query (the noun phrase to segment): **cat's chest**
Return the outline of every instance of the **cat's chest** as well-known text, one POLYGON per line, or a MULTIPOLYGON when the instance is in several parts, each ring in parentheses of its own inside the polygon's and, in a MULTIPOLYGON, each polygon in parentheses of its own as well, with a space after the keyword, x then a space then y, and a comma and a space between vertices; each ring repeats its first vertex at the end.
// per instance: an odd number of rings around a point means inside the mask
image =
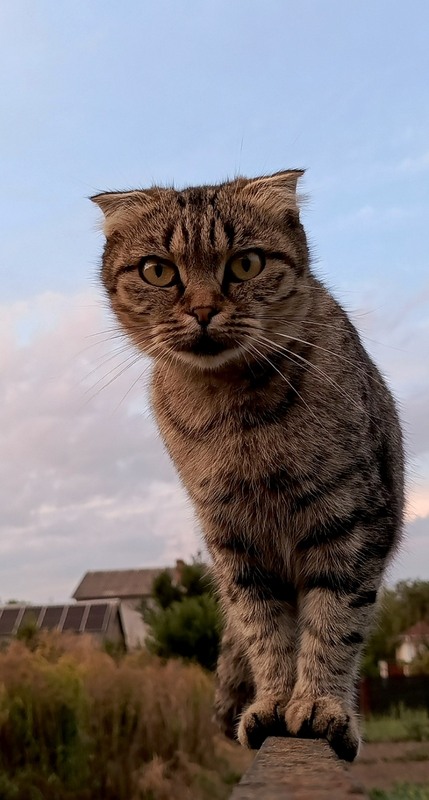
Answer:
POLYGON ((226 496, 231 492, 249 495, 249 501, 264 492, 278 496, 297 475, 310 473, 314 462, 311 444, 311 434, 306 428, 305 421, 294 416, 282 397, 235 396, 230 400, 214 395, 188 391, 184 388, 170 392, 155 383, 153 390, 153 403, 159 427, 170 454, 191 496, 197 503, 200 495, 208 492, 215 496, 226 496))

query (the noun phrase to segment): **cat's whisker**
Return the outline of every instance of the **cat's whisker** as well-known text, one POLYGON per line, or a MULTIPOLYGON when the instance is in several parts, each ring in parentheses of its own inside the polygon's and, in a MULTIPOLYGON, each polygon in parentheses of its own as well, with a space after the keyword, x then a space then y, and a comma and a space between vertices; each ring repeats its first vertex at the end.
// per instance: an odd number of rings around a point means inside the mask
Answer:
POLYGON ((125 336, 126 335, 117 324, 116 326, 99 331, 94 332, 86 335, 85 337, 86 339, 93 338, 107 334, 116 333, 120 333, 125 336))
POLYGON ((95 366, 88 372, 83 376, 81 380, 85 381, 101 369, 107 364, 125 353, 132 351, 132 346, 129 342, 124 344, 124 346, 115 350, 108 355, 104 354, 95 359, 95 366))
POLYGON ((140 360, 146 355, 149 356, 155 355, 155 348, 153 345, 151 348, 147 348, 144 353, 131 351, 128 357, 118 365, 116 365, 95 382, 87 391, 86 394, 94 390, 96 386, 97 386, 116 370, 116 373, 93 394, 89 399, 92 400, 104 389, 111 384, 125 372, 130 369, 140 360))
POLYGON ((374 381, 381 385, 383 384, 368 372, 368 370, 363 371, 362 369, 357 366, 356 362, 349 359, 336 352, 312 342, 290 335, 282 333, 278 330, 271 332, 276 335, 309 346, 326 353, 332 355, 336 358, 352 366, 355 371, 361 369, 362 374, 369 379, 374 381))
MULTIPOLYGON (((294 392, 300 399, 318 425, 324 429, 324 427, 321 423, 320 419, 314 412, 309 405, 305 400, 297 389, 275 365, 267 356, 259 351, 254 344, 250 344, 249 339, 247 339, 247 344, 275 370, 294 392)), ((263 346, 265 345, 259 339, 255 340, 263 346)), ((253 336, 252 339, 253 342, 253 336)))
POLYGON ((82 380, 85 380, 104 366, 111 361, 124 353, 129 352, 131 356, 134 346, 134 353, 135 351, 135 347, 144 346, 153 341, 153 338, 150 334, 145 336, 140 336, 134 345, 127 336, 126 340, 125 338, 122 346, 117 348, 108 354, 104 353, 98 358, 99 363, 84 376, 82 380), (101 359, 105 359, 102 362, 101 359))
MULTIPOLYGON (((304 330, 309 326, 335 332, 342 332, 342 328, 341 325, 336 325, 332 323, 327 323, 317 322, 313 320, 304 319, 301 324, 304 330)), ((258 316, 258 320, 272 322, 281 322, 283 327, 284 324, 296 326, 297 323, 280 315, 276 316, 260 315, 262 316, 258 316)), ((399 352, 404 352, 404 348, 399 348, 381 341, 372 338, 365 333, 361 333, 361 336, 364 340, 383 347, 399 352)))
POLYGON ((142 379, 145 374, 152 366, 150 362, 149 362, 135 379, 130 386, 117 405, 115 406, 114 411, 116 413, 129 395, 138 382, 142 379))
POLYGON ((86 353, 90 351, 94 351, 95 348, 101 348, 103 344, 107 344, 116 340, 125 342, 129 341, 129 337, 124 333, 113 336, 110 335, 103 339, 102 340, 94 341, 87 345, 77 352, 76 357, 79 357, 86 353))
POLYGON ((363 406, 359 404, 339 386, 337 382, 332 379, 322 370, 310 361, 297 353, 292 352, 269 339, 264 339, 273 349, 273 351, 282 352, 297 365, 298 362, 292 360, 297 358, 301 362, 305 364, 310 368, 317 373, 327 382, 340 394, 357 409, 360 413, 364 413, 368 417, 372 418, 369 413, 363 406))
MULTIPOLYGON (((331 323, 324 323, 318 322, 305 318, 299 323, 304 329, 308 326, 317 327, 333 331, 342 330, 340 325, 335 325, 331 323)), ((258 315, 257 319, 263 322, 269 321, 278 322, 282 323, 282 325, 286 324, 291 325, 297 325, 297 322, 295 320, 288 318, 283 315, 267 315, 258 315)))
POLYGON ((112 370, 94 383, 86 392, 88 396, 88 402, 92 402, 103 390, 109 386, 125 372, 133 367, 142 357, 141 355, 133 357, 133 359, 129 359, 117 367, 118 371, 108 380, 100 386, 99 384, 114 371, 112 370), (95 391, 94 390, 98 385, 100 387, 95 391))
MULTIPOLYGON (((176 357, 174 351, 170 348, 166 342, 154 342, 154 348, 151 352, 147 352, 148 357, 152 356, 156 362, 157 356, 156 348, 158 351, 158 355, 160 351, 163 359, 167 364, 167 374, 168 374, 176 357)), ((152 368, 151 362, 150 361, 136 378, 113 411, 117 411, 121 405, 129 395, 134 387, 148 370, 152 368)))
MULTIPOLYGON (((284 353, 287 358, 295 364, 301 362, 318 373, 340 392, 348 400, 352 399, 340 388, 336 382, 331 379, 320 369, 310 361, 297 353, 291 351, 279 344, 266 337, 260 336, 260 340, 264 340, 273 350, 273 352, 277 352, 284 353), (297 358, 300 361, 296 361, 297 358)), ((356 404, 355 404, 358 408, 360 407, 356 404)))

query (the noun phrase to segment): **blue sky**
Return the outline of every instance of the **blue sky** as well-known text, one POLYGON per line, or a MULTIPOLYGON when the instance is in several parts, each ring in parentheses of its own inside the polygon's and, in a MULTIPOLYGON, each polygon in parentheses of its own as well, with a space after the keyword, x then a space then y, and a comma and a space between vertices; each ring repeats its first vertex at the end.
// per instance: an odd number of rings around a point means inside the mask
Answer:
POLYGON ((99 388, 116 375, 109 334, 93 335, 108 328, 96 274, 103 240, 97 229, 98 212, 85 198, 98 190, 145 186, 153 182, 187 184, 218 181, 235 174, 255 175, 290 167, 307 167, 302 189, 309 197, 303 211, 317 270, 351 312, 401 402, 410 455, 410 512, 408 544, 393 576, 429 576, 429 433, 426 408, 429 395, 427 366, 429 278, 427 236, 429 218, 429 49, 427 45, 429 7, 424 0, 378 2, 242 0, 108 2, 15 1, 0 8, 0 141, 2 179, 0 257, 2 321, 0 391, 6 412, 5 451, 0 598, 18 594, 31 599, 67 598, 84 569, 162 563, 193 552, 199 544, 196 525, 146 413, 143 381, 121 400, 140 373, 131 368, 91 399, 90 380, 99 388))

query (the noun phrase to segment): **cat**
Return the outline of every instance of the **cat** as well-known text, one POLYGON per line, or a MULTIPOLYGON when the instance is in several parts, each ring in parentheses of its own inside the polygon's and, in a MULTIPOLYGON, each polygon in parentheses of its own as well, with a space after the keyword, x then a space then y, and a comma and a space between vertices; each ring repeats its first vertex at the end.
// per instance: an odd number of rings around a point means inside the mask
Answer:
POLYGON ((249 748, 258 748, 269 734, 326 738, 340 759, 354 760, 361 742, 353 694, 363 645, 372 620, 383 573, 400 540, 403 510, 403 453, 401 432, 393 398, 344 310, 311 271, 306 235, 301 223, 297 185, 303 171, 291 170, 251 179, 241 177, 218 185, 183 189, 159 188, 99 194, 91 198, 103 211, 106 240, 101 275, 116 317, 135 345, 153 359, 152 402, 160 432, 198 515, 211 559, 226 623, 218 662, 215 713, 223 731, 249 748))

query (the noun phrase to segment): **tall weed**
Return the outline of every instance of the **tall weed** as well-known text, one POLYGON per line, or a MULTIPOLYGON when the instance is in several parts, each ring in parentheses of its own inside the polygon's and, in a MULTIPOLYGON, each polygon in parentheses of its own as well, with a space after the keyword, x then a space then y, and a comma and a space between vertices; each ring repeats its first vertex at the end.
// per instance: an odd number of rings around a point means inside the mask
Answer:
POLYGON ((144 653, 113 658, 87 638, 44 634, 28 648, 23 642, 13 642, 6 651, 0 653, 0 797, 5 800, 153 800, 163 797, 174 786, 174 796, 181 799, 225 796, 218 774, 225 765, 216 755, 212 714, 212 679, 201 668, 174 661, 164 663, 144 653), (211 795, 203 788, 212 785, 211 795))

